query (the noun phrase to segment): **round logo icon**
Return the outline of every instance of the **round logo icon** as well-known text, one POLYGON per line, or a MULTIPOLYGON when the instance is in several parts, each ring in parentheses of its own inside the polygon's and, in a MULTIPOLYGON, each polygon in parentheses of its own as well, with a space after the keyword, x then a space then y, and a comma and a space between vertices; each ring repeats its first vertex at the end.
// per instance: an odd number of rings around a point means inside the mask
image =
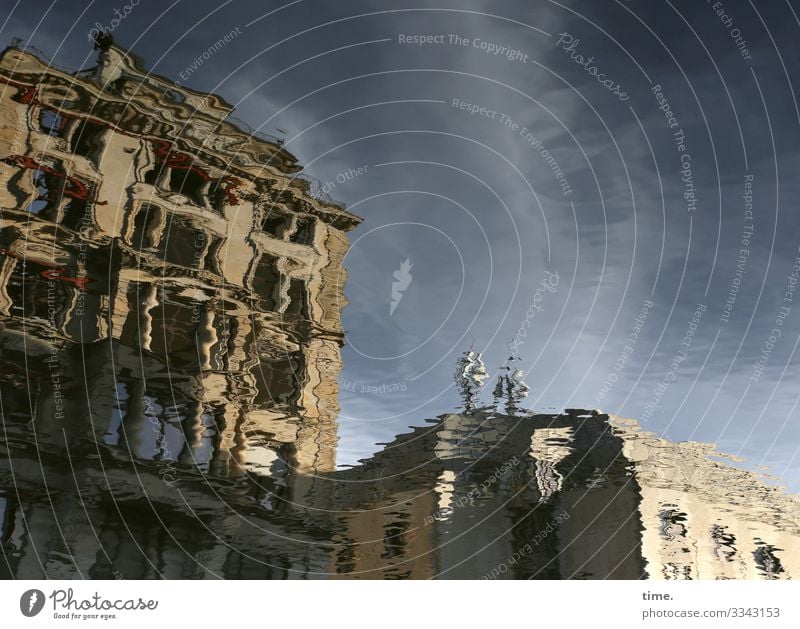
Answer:
POLYGON ((32 589, 23 593, 20 599, 20 610, 23 615, 27 617, 33 617, 40 613, 44 606, 45 602, 45 596, 43 592, 37 589, 32 589))

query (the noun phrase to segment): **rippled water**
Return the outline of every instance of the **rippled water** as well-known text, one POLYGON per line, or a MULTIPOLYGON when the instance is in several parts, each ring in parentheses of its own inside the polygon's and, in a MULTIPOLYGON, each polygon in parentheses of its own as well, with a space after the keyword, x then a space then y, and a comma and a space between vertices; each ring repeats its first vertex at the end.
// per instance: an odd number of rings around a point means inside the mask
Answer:
MULTIPOLYGON (((313 45, 293 52, 305 74, 270 73, 268 98, 249 85, 265 72, 250 60, 252 25, 197 28, 210 42, 184 44, 152 72, 110 37, 93 39, 97 63, 81 63, 71 43, 50 63, 43 52, 19 42, 2 53, 0 65, 0 574, 3 578, 186 579, 784 579, 800 577, 800 502, 795 494, 796 442, 792 300, 798 276, 796 225, 778 213, 778 154, 792 156, 792 135, 766 136, 772 125, 750 106, 759 75, 772 108, 790 103, 773 61, 753 62, 722 86, 695 70, 716 103, 746 94, 750 108, 717 108, 710 124, 695 91, 642 39, 632 45, 653 80, 603 40, 592 40, 576 17, 518 7, 519 20, 463 9, 405 9, 315 34, 313 45), (455 28, 472 46, 446 38, 408 47, 405 36, 455 28), (229 116, 235 107, 202 86, 244 99, 237 107, 249 120, 266 120, 256 134, 229 116), (598 82, 576 54, 592 52, 614 78, 611 88, 598 82), (347 60, 317 66, 311 48, 325 44, 347 60), (563 76, 537 75, 534 53, 560 67, 563 76), (382 56, 344 50, 379 44, 393 47, 382 56), (766 461, 784 472, 768 476, 766 461)), ((309 24, 287 6, 281 17, 257 25, 277 38, 309 24)), ((140 8, 121 24, 119 36, 155 17, 140 8)), ((139 48, 173 39, 157 27, 139 48)), ((53 42, 16 15, 10 25, 53 42)))
MULTIPOLYGON (((437 417, 383 445, 377 454, 348 469, 334 469, 335 425, 316 426, 297 404, 256 401, 234 404, 236 381, 212 397, 203 392, 209 374, 167 369, 165 358, 116 341, 68 346, 54 353, 31 331, 24 337, 4 328, 2 398, 4 415, 1 518, 5 576, 21 578, 490 578, 788 578, 798 572, 798 503, 755 476, 718 459, 711 445, 675 443, 641 432, 636 423, 582 410, 544 416, 518 410, 520 388, 499 381, 493 407, 477 407, 471 397, 483 377, 479 355, 468 351, 456 372, 468 409, 437 417), (257 419, 269 411, 273 424, 257 419)), ((269 376, 290 391, 299 373, 273 368, 269 376)))
MULTIPOLYGON (((111 406, 92 432, 88 418, 55 428, 27 423, 22 412, 6 423, 2 472, 3 573, 6 577, 103 578, 627 578, 789 578, 797 575, 798 505, 754 475, 711 459, 712 447, 694 443, 675 444, 640 432, 634 423, 576 410, 557 415, 505 414, 491 407, 445 415, 396 438, 373 457, 350 469, 320 473, 299 470, 296 446, 239 430, 204 426, 202 416, 131 414, 111 406)), ((4 403, 27 397, 25 385, 6 374, 3 387, 4 403)), ((158 400, 158 385, 146 394, 158 400)), ((111 381, 106 396, 115 398, 111 381)))

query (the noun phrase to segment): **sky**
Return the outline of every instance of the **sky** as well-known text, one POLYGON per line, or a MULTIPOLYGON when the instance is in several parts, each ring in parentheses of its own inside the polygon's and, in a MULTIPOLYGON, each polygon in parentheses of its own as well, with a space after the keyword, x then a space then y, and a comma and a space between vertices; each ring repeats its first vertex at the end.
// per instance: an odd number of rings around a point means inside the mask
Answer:
MULTIPOLYGON (((721 451, 745 457, 749 466, 762 465, 800 492, 800 431, 797 378, 800 300, 793 291, 799 272, 798 155, 800 116, 794 86, 798 81, 797 2, 629 0, 555 2, 529 1, 243 2, 16 2, 4 0, 3 42, 39 49, 57 66, 72 69, 93 66, 92 29, 112 30, 115 41, 140 56, 151 70, 198 90, 217 92, 236 107, 235 117, 261 133, 279 136, 326 192, 365 220, 350 236, 341 400, 339 464, 355 463, 410 426, 459 407, 453 376, 457 358, 470 348, 480 351, 492 376, 512 351, 531 391, 524 406, 537 411, 590 408, 638 419, 644 428, 673 439, 716 442, 721 451), (202 58, 218 39, 235 32, 227 45, 202 58)), ((491 402, 491 380, 482 399, 491 402)))

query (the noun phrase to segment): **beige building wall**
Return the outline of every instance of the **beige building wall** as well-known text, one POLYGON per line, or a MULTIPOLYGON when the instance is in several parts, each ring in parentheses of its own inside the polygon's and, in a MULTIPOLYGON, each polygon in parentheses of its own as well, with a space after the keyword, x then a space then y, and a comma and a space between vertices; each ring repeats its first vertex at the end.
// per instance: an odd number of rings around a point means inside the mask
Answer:
MULTIPOLYGON (((195 388, 203 397, 198 417, 187 418, 188 448, 198 445, 203 407, 224 405, 220 442, 232 472, 248 469, 248 457, 264 461, 263 449, 282 444, 295 446, 295 464, 303 471, 333 471, 336 458, 337 380, 341 365, 343 289, 345 274, 341 264, 349 244, 345 234, 362 220, 334 203, 312 197, 294 157, 276 141, 253 136, 226 119, 233 108, 217 96, 195 92, 149 73, 127 52, 113 45, 102 51, 96 71, 77 75, 54 68, 30 52, 9 48, 0 55, 0 308, 13 328, 22 315, 9 290, 24 263, 36 262, 68 293, 68 307, 48 335, 52 340, 77 342, 76 328, 83 342, 119 341, 166 358, 180 352, 182 336, 195 338, 200 361, 195 388), (298 392, 273 405, 263 373, 284 356, 294 357, 298 392), (104 280, 90 264, 104 257, 110 270, 104 280), (85 213, 75 219, 76 195, 85 203, 85 213)), ((96 408, 97 416, 110 415, 111 408, 96 408)))
POLYGON ((612 418, 624 445, 623 453, 633 464, 641 495, 642 549, 650 579, 795 579, 800 577, 800 501, 769 483, 765 477, 736 467, 722 458, 712 445, 693 442, 671 442, 641 430, 635 420, 612 418))

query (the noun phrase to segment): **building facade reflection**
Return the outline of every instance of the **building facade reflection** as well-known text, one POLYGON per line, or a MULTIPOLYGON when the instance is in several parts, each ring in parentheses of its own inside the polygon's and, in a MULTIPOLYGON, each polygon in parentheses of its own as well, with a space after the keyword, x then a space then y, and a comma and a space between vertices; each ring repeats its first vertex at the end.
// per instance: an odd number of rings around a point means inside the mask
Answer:
MULTIPOLYGON (((52 384, 86 370, 88 409, 69 408, 70 415, 91 414, 96 435, 138 457, 155 460, 173 459, 228 471, 272 465, 280 449, 292 451, 292 466, 331 471, 335 465, 337 398, 344 274, 342 260, 347 248, 346 232, 361 220, 337 205, 311 196, 309 183, 297 177, 300 167, 279 142, 259 138, 226 121, 233 108, 214 95, 195 93, 144 71, 131 55, 106 41, 95 69, 75 75, 58 71, 29 52, 8 48, 0 60, 2 135, 0 142, 3 217, 0 226, 0 308, 7 332, 22 349, 34 331, 40 346, 26 358, 49 360, 52 384)), ((66 397, 51 391, 57 410, 32 417, 45 432, 49 421, 66 421, 66 397)))
POLYGON ((760 478, 713 457, 710 445, 676 444, 642 432, 634 423, 579 409, 549 416, 521 410, 527 388, 519 371, 506 364, 491 407, 480 404, 488 375, 477 353, 469 351, 458 365, 457 378, 465 399, 464 411, 440 416, 398 438, 355 468, 336 469, 336 447, 346 233, 361 221, 338 204, 313 194, 296 161, 277 141, 254 136, 230 121, 231 107, 215 95, 197 93, 146 72, 131 54, 105 40, 97 68, 76 74, 60 71, 30 52, 10 48, 0 58, 0 410, 3 422, 0 464, 0 573, 7 578, 724 578, 796 578, 800 567, 800 506, 760 478))

